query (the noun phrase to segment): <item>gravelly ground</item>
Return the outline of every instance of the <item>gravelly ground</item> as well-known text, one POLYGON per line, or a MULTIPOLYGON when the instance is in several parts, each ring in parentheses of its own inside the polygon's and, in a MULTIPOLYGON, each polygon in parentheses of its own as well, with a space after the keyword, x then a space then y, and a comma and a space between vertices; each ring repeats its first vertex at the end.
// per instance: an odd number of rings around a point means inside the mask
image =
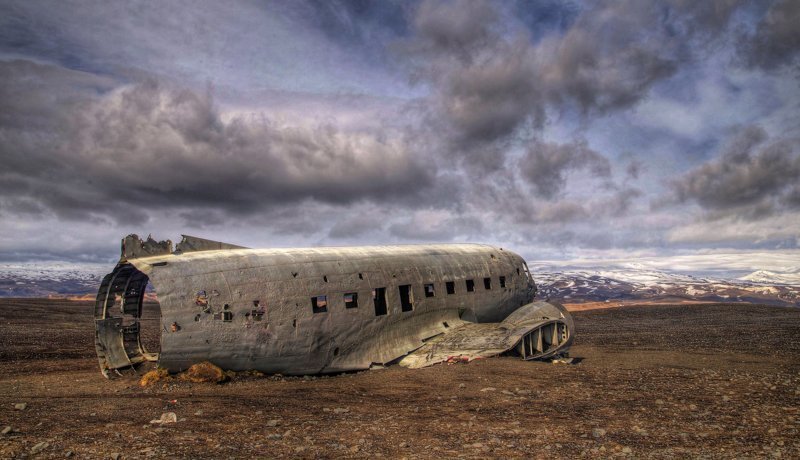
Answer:
POLYGON ((800 457, 800 310, 748 305, 646 306, 576 312, 577 340, 571 356, 582 358, 578 365, 532 363, 506 357, 412 371, 398 367, 316 379, 241 376, 224 385, 169 382, 142 390, 133 377, 107 381, 96 371, 90 303, 64 301, 0 299, 0 429, 10 426, 12 431, 0 436, 0 458, 25 456, 94 458, 185 457, 197 458, 294 456, 303 457, 613 457, 800 457), (166 411, 176 412, 179 422, 162 426, 148 423, 166 411), (15 403, 27 403, 25 410, 14 410, 15 403))

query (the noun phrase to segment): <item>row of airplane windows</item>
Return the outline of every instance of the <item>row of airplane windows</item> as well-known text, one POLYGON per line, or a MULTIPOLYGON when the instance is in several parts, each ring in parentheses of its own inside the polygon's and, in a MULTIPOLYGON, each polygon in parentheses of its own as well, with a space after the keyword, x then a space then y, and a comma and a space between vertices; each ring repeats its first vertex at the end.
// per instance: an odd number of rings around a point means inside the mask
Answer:
MULTIPOLYGON (((373 289, 372 294, 375 311, 376 316, 386 315, 388 311, 386 297, 386 287, 373 289)), ((402 285, 398 286, 401 311, 405 312, 413 310, 414 302, 411 285, 402 285)), ((327 312, 328 300, 326 295, 311 296, 311 304, 313 313, 322 313, 327 312)), ((349 309, 358 308, 358 292, 352 292, 343 294, 345 308, 349 309)), ((426 298, 435 297, 435 287, 434 283, 427 283, 423 285, 423 291, 426 298)), ((444 283, 446 292, 449 295, 455 294, 455 281, 448 281, 444 283)), ((475 292, 475 284, 474 279, 466 279, 465 284, 466 292, 475 292)), ((492 278, 486 276, 483 280, 484 290, 492 290, 492 278)), ((506 288, 506 276, 499 276, 499 288, 506 288)))

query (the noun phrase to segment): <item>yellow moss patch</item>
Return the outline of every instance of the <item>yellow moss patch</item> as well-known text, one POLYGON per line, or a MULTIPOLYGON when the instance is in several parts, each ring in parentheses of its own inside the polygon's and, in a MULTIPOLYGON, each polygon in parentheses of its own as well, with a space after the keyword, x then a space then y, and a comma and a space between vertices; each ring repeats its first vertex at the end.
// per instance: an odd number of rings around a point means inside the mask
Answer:
POLYGON ((169 374, 167 370, 162 368, 157 368, 157 369, 150 371, 143 375, 139 382, 140 386, 145 387, 151 385, 160 381, 165 380, 170 378, 169 374))
POLYGON ((215 365, 207 361, 192 365, 188 370, 180 375, 180 379, 198 383, 208 382, 219 383, 226 381, 228 377, 222 369, 215 365))

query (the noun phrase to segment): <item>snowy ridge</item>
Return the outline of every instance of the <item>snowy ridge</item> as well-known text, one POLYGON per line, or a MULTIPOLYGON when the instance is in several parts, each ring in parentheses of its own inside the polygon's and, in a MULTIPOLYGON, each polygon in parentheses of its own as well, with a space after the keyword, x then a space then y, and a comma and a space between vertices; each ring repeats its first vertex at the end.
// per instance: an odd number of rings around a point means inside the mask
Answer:
POLYGON ((96 293, 103 276, 113 268, 113 264, 58 262, 30 262, 26 263, 0 263, 0 297, 66 297, 92 295, 96 293))
POLYGON ((675 298, 728 302, 739 301, 771 304, 800 306, 800 282, 793 281, 793 277, 761 271, 759 276, 748 279, 719 279, 645 269, 634 267, 600 268, 593 270, 534 271, 534 278, 538 285, 540 297, 569 302, 609 301, 618 300, 641 300, 675 298))
POLYGON ((788 273, 780 273, 764 270, 759 270, 738 279, 742 281, 748 281, 758 283, 775 284, 796 285, 800 285, 800 272, 788 273))

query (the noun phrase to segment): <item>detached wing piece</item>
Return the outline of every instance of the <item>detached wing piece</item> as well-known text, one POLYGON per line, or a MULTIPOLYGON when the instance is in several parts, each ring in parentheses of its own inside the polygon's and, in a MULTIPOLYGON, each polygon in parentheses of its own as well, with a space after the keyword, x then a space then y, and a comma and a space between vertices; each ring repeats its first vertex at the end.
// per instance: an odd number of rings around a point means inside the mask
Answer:
POLYGON ((562 305, 543 302, 534 302, 523 306, 516 310, 500 323, 465 323, 438 337, 431 339, 424 345, 401 360, 398 364, 410 368, 420 368, 447 361, 453 358, 467 360, 489 357, 512 351, 526 360, 547 358, 565 353, 573 342, 574 325, 571 317, 562 305))

